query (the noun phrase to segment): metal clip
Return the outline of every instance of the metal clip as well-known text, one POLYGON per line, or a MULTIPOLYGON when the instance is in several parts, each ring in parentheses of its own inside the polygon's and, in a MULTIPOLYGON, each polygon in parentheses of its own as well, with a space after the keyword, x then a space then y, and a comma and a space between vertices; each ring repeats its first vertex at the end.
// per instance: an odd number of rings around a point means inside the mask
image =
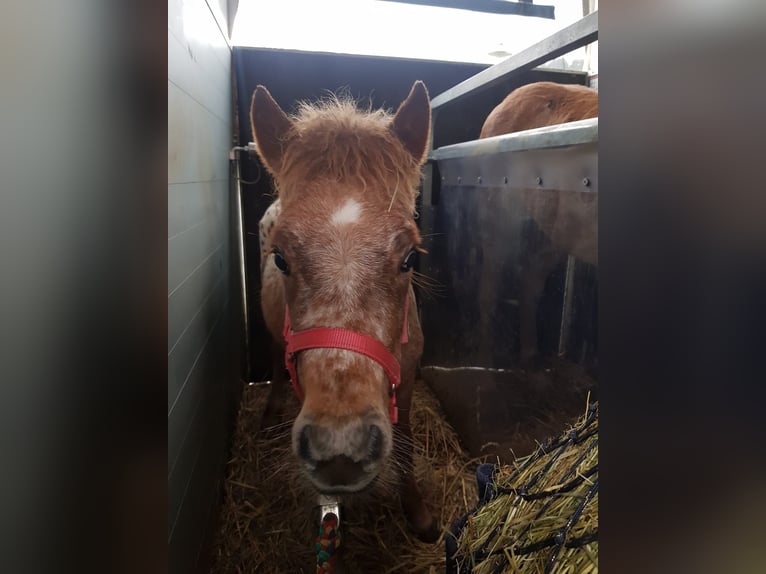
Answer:
POLYGON ((320 514, 319 523, 322 524, 327 514, 332 513, 338 518, 338 527, 341 521, 339 501, 338 501, 337 497, 321 494, 318 496, 318 501, 320 508, 320 514))

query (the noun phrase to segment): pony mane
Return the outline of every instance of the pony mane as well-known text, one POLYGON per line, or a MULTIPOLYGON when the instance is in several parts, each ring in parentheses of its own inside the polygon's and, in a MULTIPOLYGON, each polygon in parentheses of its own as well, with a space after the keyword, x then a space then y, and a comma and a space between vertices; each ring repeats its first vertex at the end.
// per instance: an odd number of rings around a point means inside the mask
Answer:
POLYGON ((389 208, 395 206, 413 212, 421 175, 420 166, 389 127, 394 116, 385 110, 360 109, 356 101, 346 95, 331 94, 317 103, 299 102, 296 113, 291 117, 294 126, 285 143, 280 172, 276 178, 280 196, 286 188, 292 193, 304 187, 306 182, 321 181, 346 183, 358 186, 366 192, 372 188, 380 188, 380 181, 388 183, 379 200, 389 208))

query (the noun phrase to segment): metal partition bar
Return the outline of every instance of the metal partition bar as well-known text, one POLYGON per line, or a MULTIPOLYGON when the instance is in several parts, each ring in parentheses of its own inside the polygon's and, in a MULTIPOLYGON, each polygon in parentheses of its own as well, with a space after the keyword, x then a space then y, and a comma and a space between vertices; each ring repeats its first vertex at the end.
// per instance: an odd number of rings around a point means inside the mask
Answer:
POLYGON ((574 191, 597 194, 598 188, 597 153, 598 131, 598 118, 585 120, 509 134, 442 147, 431 152, 429 159, 438 163, 440 178, 439 185, 457 188, 505 188, 574 191))
POLYGON ((466 142, 441 147, 430 152, 429 159, 438 161, 450 159, 492 154, 497 153, 550 148, 597 142, 598 138, 598 118, 583 120, 517 132, 466 142))
POLYGON ((431 99, 431 108, 435 111, 446 104, 455 102, 467 96, 478 93, 508 78, 545 63, 557 57, 598 40, 598 10, 553 35, 493 66, 482 71, 452 88, 431 99))
POLYGON ((522 0, 518 2, 506 0, 382 0, 391 2, 447 8, 459 9, 487 13, 536 17, 554 19, 554 6, 548 5, 535 5, 531 0, 522 0))

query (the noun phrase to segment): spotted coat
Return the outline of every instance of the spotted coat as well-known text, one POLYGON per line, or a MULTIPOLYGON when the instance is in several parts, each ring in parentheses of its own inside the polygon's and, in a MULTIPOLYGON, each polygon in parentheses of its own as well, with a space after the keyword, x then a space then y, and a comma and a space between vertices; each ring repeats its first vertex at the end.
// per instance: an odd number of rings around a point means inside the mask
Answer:
POLYGON ((262 217, 259 223, 259 239, 261 258, 261 266, 262 268, 268 256, 269 240, 269 236, 281 212, 280 200, 277 198, 268 208, 262 217))

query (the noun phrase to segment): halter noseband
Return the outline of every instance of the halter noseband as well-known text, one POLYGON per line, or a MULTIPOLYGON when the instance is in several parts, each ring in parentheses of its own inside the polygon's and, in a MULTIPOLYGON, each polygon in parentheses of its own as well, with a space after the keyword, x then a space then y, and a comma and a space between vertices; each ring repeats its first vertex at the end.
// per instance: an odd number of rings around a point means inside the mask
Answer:
MULTIPOLYGON (((302 392, 298 383, 297 370, 297 353, 303 350, 317 348, 332 348, 348 350, 364 355, 378 363, 383 369, 391 384, 390 393, 389 414, 392 424, 396 424, 398 420, 398 409, 396 405, 396 391, 401 381, 401 369, 398 360, 381 342, 369 336, 345 329, 320 327, 308 329, 296 332, 292 331, 288 306, 286 304, 283 334, 285 341, 285 364, 289 373, 293 388, 299 400, 303 400, 302 392)), ((409 296, 405 297, 404 318, 400 342, 403 344, 408 342, 408 318, 409 296)))

